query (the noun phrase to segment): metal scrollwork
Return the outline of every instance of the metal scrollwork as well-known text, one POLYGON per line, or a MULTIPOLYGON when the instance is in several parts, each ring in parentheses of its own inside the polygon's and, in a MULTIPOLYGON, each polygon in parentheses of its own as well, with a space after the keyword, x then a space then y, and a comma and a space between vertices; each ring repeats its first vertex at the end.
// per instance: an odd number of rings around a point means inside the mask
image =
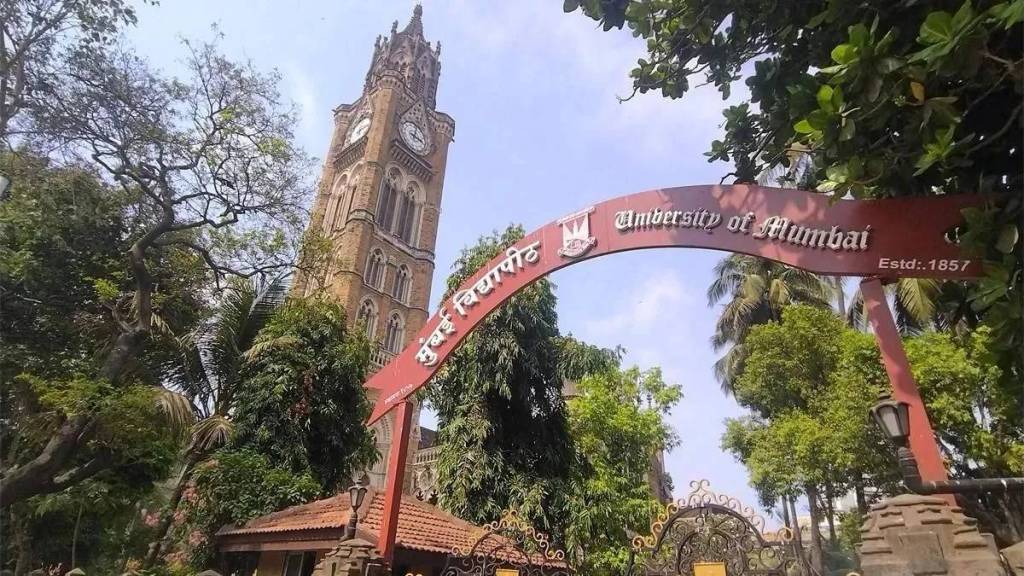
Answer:
POLYGON ((751 507, 745 506, 736 498, 711 491, 707 480, 692 481, 690 494, 677 502, 668 504, 652 523, 650 535, 633 537, 631 557, 627 576, 694 576, 694 564, 715 563, 723 566, 727 576, 753 575, 784 576, 797 564, 797 556, 792 545, 793 534, 787 527, 770 534, 765 534, 765 520, 751 507))
POLYGON ((485 525, 479 537, 466 549, 455 546, 447 561, 441 576, 494 576, 499 569, 510 569, 518 571, 519 576, 572 576, 563 551, 552 547, 548 536, 537 531, 513 509, 505 512, 499 520, 485 525))

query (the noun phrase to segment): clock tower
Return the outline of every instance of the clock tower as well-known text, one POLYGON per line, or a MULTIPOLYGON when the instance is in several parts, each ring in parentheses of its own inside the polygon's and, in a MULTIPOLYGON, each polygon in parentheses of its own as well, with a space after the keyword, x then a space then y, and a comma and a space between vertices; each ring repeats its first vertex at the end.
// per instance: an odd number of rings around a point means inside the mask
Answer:
MULTIPOLYGON (((365 330, 374 346, 369 370, 376 371, 392 359, 422 327, 427 320, 438 223, 448 147, 454 137, 454 120, 435 108, 440 66, 441 44, 432 45, 423 36, 422 7, 417 5, 408 24, 400 32, 395 21, 388 36, 378 36, 361 96, 351 104, 342 104, 334 110, 334 130, 322 174, 319 193, 314 203, 310 226, 331 240, 332 249, 326 277, 316 284, 311 278, 299 278, 295 289, 306 294, 321 289, 339 300, 348 312, 350 327, 365 330)), ((383 487, 394 417, 390 414, 374 426, 382 461, 371 471, 371 485, 383 487)), ((415 458, 420 433, 418 424, 413 426, 410 461, 415 458)))

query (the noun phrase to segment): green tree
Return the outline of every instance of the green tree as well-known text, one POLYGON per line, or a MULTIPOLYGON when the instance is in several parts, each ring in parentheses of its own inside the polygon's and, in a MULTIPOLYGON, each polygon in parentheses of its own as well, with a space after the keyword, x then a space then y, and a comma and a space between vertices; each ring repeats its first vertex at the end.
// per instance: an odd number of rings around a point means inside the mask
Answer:
POLYGON ((893 463, 890 450, 886 450, 877 432, 869 425, 867 414, 885 382, 872 378, 848 378, 855 373, 866 370, 874 377, 881 371, 877 356, 870 356, 866 365, 861 350, 866 346, 873 349, 872 337, 849 330, 831 310, 795 305, 784 309, 781 320, 754 327, 745 339, 747 358, 733 392, 739 403, 755 412, 753 417, 729 421, 722 447, 734 453, 749 469, 751 481, 766 504, 795 497, 801 492, 807 497, 811 518, 813 559, 823 563, 826 551, 816 528, 824 518, 829 524, 830 545, 838 545, 831 500, 852 488, 867 474, 879 481, 893 463), (890 456, 880 462, 876 454, 890 456))
POLYGON ((196 416, 171 495, 156 528, 154 539, 146 556, 144 567, 150 567, 159 556, 183 493, 190 480, 194 467, 215 450, 226 444, 232 435, 234 427, 231 417, 235 407, 235 397, 243 382, 241 373, 245 358, 260 332, 269 322, 284 299, 289 284, 283 276, 264 283, 250 279, 234 281, 224 294, 211 320, 178 340, 178 356, 170 360, 164 368, 165 384, 188 399, 196 416))
MULTIPOLYGON (((748 358, 734 392, 739 403, 755 411, 752 418, 730 421, 722 445, 745 463, 761 496, 768 503, 802 489, 811 503, 812 518, 817 514, 811 492, 837 495, 868 482, 888 495, 899 489, 894 454, 865 416, 880 392, 888 390, 888 383, 873 337, 844 327, 839 319, 827 311, 792 305, 784 312, 782 321, 753 328, 747 338, 748 358)), ((946 334, 928 333, 906 340, 907 353, 927 409, 954 476, 963 477, 1007 476, 1019 474, 1023 449, 1016 397, 1004 395, 998 384, 1001 377, 988 341, 988 329, 981 329, 960 340, 946 334)), ((1005 545, 1020 539, 1022 505, 1015 493, 960 497, 960 503, 1005 545)), ((828 497, 820 500, 828 517, 828 497)))
POLYGON ((235 447, 249 449, 265 456, 282 468, 298 474, 309 473, 319 484, 321 494, 332 494, 348 485, 354 471, 372 465, 377 457, 372 434, 364 424, 372 411, 363 386, 371 345, 359 331, 349 331, 344 309, 326 296, 288 299, 261 330, 247 351, 241 373, 242 383, 234 393, 235 447))
POLYGON ((957 237, 972 258, 984 259, 986 277, 978 283, 947 282, 938 290, 943 300, 936 308, 952 315, 942 323, 950 326, 976 314, 990 329, 1003 371, 1001 387, 1016 389, 1024 371, 1024 336, 1022 332, 1021 205, 1024 177, 1020 170, 1024 50, 1021 40, 1024 0, 932 1, 916 2, 817 0, 804 2, 661 0, 585 1, 565 0, 565 11, 580 9, 608 30, 625 26, 645 40, 648 53, 631 72, 636 93, 657 90, 670 99, 686 96, 693 78, 701 76, 728 97, 733 83, 745 78, 751 101, 725 110, 725 136, 711 143, 708 160, 733 161, 736 180, 751 183, 759 173, 794 162, 794 149, 811 159, 806 185, 836 197, 877 198, 977 192, 1000 194, 992 207, 965 211, 966 225, 957 237))
MULTIPOLYGON (((276 88, 278 79, 225 59, 212 45, 190 46, 185 63, 187 79, 162 78, 123 45, 70 48, 52 69, 53 80, 36 87, 37 96, 29 110, 35 140, 105 175, 130 200, 123 217, 127 227, 112 276, 95 277, 96 298, 105 310, 99 328, 107 329, 108 343, 95 351, 86 374, 122 386, 144 361, 151 335, 174 332, 164 309, 166 285, 161 283, 160 268, 186 263, 194 268, 182 278, 200 277, 217 285, 227 276, 249 276, 286 269, 292 262, 290 243, 297 240, 310 162, 293 144, 294 113, 282 104, 276 88)), ((85 412, 54 419, 49 437, 32 451, 24 450, 17 462, 5 462, 0 484, 3 507, 84 479, 71 472, 96 422, 92 414, 85 412)), ((173 401, 183 419, 192 416, 187 403, 173 401)))
MULTIPOLYGON (((0 420, 0 464, 6 474, 41 454, 50 454, 64 461, 63 473, 41 478, 32 488, 41 494, 54 494, 88 480, 88 486, 75 492, 87 510, 106 510, 96 522, 85 521, 88 529, 114 532, 127 521, 124 495, 143 493, 166 472, 168 446, 177 445, 173 427, 184 428, 189 422, 175 419, 165 408, 176 406, 175 399, 160 388, 156 366, 169 356, 167 331, 189 330, 203 315, 204 307, 199 292, 205 283, 197 258, 170 246, 153 252, 149 264, 158 289, 154 293, 158 314, 164 320, 152 346, 127 367, 125 381, 114 389, 95 377, 96 357, 102 355, 118 330, 109 315, 107 294, 131 286, 124 274, 123 256, 135 232, 130 215, 136 197, 129 191, 110 188, 83 167, 58 167, 25 151, 1 156, 14 183, 7 199, 0 203, 0 356, 0 420), (93 421, 73 453, 53 453, 53 435, 67 419, 89 413, 93 421), (105 501, 87 501, 82 493, 110 498, 105 501)), ((20 563, 23 569, 52 553, 66 565, 75 539, 70 533, 43 529, 44 524, 72 516, 71 527, 78 508, 72 498, 35 498, 5 516, 4 558, 20 563), (20 541, 27 546, 11 548, 20 541)), ((96 558, 97 549, 87 553, 79 547, 80 559, 96 558)))
MULTIPOLYGON (((440 454, 437 462, 440 506, 465 519, 480 523, 498 518, 503 510, 515 507, 539 528, 551 532, 560 529, 573 468, 574 452, 568 428, 565 403, 561 393, 564 381, 616 365, 619 357, 615 351, 600 351, 558 334, 556 300, 551 283, 543 279, 517 293, 483 321, 461 344, 433 379, 426 396, 438 413, 440 454)), ((503 232, 481 238, 476 245, 462 252, 447 283, 448 295, 489 260, 523 237, 522 227, 510 227, 503 232)))
MULTIPOLYGON (((929 333, 907 340, 906 347, 913 372, 953 477, 970 478, 1021 476, 1024 472, 1024 426, 1019 391, 1008 391, 1002 384, 1002 373, 991 343, 992 334, 986 326, 963 337, 957 338, 947 334, 929 333)), ((1024 539, 1024 494, 1011 492, 1002 494, 958 495, 958 502, 1005 546, 1024 539)))
MULTIPOLYGON (((159 388, 140 384, 115 386, 106 381, 79 376, 66 380, 58 380, 22 375, 16 379, 16 386, 34 399, 35 409, 31 414, 19 415, 19 425, 22 429, 16 439, 21 445, 42 442, 55 419, 86 413, 91 415, 93 424, 76 460, 82 462, 68 472, 79 481, 57 477, 60 486, 46 486, 40 495, 14 504, 5 511, 5 528, 11 537, 4 539, 4 556, 18 576, 46 564, 69 561, 78 539, 76 533, 58 533, 46 524, 62 514, 68 514, 71 507, 84 511, 81 498, 86 494, 109 499, 90 502, 89 509, 117 508, 122 498, 129 495, 140 496, 150 489, 153 483, 165 477, 170 470, 180 446, 179 435, 165 424, 166 420, 157 400, 159 388), (77 503, 66 491, 87 481, 89 486, 79 489, 77 503), (42 556, 46 551, 57 556, 42 556)), ((116 528, 118 524, 100 522, 100 529, 116 528)))
POLYGON ((568 400, 570 433, 580 455, 581 467, 574 483, 565 543, 578 569, 587 574, 620 574, 625 569, 629 556, 629 531, 645 532, 661 506, 650 484, 649 476, 654 459, 663 451, 671 450, 679 440, 664 419, 683 396, 680 387, 663 381, 660 369, 641 371, 636 367, 625 370, 613 369, 582 378, 576 385, 576 395, 568 400))
POLYGON ((783 309, 789 304, 802 303, 823 307, 829 307, 833 296, 833 288, 816 275, 762 258, 740 254, 734 254, 721 259, 713 271, 714 278, 707 291, 709 305, 713 306, 727 299, 717 322, 711 342, 716 352, 728 346, 727 353, 715 363, 715 375, 727 394, 732 391, 736 377, 742 372, 745 355, 745 339, 752 327, 768 322, 781 320, 783 309))
POLYGON ((121 0, 22 0, 0 3, 0 32, 4 38, 0 45, 0 141, 8 144, 12 135, 18 134, 24 126, 19 121, 19 114, 31 106, 38 95, 40 86, 52 81, 53 61, 59 59, 59 46, 73 43, 88 47, 107 42, 117 33, 118 29, 136 23, 134 8, 121 0))
POLYGON ((215 453, 214 457, 198 467, 185 497, 184 515, 175 529, 184 546, 171 560, 171 568, 182 568, 186 562, 196 569, 210 568, 215 556, 214 535, 218 529, 227 524, 241 524, 253 518, 293 505, 309 501, 320 492, 321 486, 308 472, 296 474, 287 468, 273 464, 267 456, 248 449, 234 450, 224 449, 215 453))

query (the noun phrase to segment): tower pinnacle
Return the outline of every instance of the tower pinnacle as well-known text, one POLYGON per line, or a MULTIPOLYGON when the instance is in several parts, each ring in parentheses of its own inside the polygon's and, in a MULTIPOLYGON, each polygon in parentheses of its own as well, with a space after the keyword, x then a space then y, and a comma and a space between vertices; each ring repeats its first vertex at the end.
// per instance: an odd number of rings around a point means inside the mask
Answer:
POLYGON ((423 36, 422 17, 422 5, 418 2, 414 8, 412 17, 402 33, 405 34, 415 34, 421 37, 423 36))
POLYGON ((367 75, 365 89, 370 90, 375 86, 378 80, 386 74, 401 76, 407 89, 424 99, 429 107, 433 108, 435 104, 438 77, 440 72, 440 44, 434 47, 424 38, 422 18, 422 4, 416 3, 409 23, 399 33, 397 21, 393 24, 390 37, 381 38, 375 46, 371 67, 367 75))

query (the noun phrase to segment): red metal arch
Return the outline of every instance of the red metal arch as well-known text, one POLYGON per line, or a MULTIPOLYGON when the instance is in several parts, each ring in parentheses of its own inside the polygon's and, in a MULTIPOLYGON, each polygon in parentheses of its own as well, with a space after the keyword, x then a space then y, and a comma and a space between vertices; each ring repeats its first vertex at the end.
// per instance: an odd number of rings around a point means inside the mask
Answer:
POLYGON ((424 385, 458 345, 490 312, 525 286, 558 269, 585 260, 627 250, 670 247, 706 248, 757 255, 817 273, 848 276, 970 278, 978 275, 981 263, 962 259, 957 247, 945 241, 944 233, 961 222, 960 209, 984 202, 982 197, 971 195, 862 201, 850 200, 831 201, 827 196, 797 190, 738 185, 722 186, 705 185, 655 190, 615 198, 550 223, 529 234, 513 248, 519 252, 504 269, 497 268, 510 259, 506 253, 495 258, 462 284, 456 296, 477 286, 476 297, 465 297, 463 305, 449 298, 410 343, 393 361, 373 376, 365 385, 381 391, 369 422, 373 422, 424 385), (431 337, 449 317, 451 332, 438 335, 429 347, 431 337), (828 248, 829 234, 842 237, 838 249, 828 248), (823 243, 821 248, 800 245, 800 239, 823 243), (430 351, 420 356, 430 362, 416 361, 425 345, 430 351), (729 231, 730 222, 747 230, 729 231))
MULTIPOLYGON (((615 198, 558 219, 529 234, 468 278, 393 361, 376 373, 365 385, 379 392, 369 423, 375 422, 395 406, 400 410, 389 462, 388 509, 380 539, 385 556, 392 554, 397 508, 398 479, 403 477, 410 410, 406 399, 423 386, 464 339, 490 312, 530 283, 565 266, 612 253, 646 248, 683 247, 707 248, 755 255, 821 274, 889 279, 903 277, 969 278, 980 275, 981 263, 963 258, 957 246, 946 241, 946 232, 961 223, 961 209, 984 204, 984 196, 964 195, 876 200, 832 200, 824 195, 796 190, 742 185, 704 185, 653 190, 615 198)), ((910 442, 925 475, 934 480, 946 477, 925 413, 877 279, 864 290, 868 312, 883 354, 896 397, 911 402, 916 429, 910 442)))

